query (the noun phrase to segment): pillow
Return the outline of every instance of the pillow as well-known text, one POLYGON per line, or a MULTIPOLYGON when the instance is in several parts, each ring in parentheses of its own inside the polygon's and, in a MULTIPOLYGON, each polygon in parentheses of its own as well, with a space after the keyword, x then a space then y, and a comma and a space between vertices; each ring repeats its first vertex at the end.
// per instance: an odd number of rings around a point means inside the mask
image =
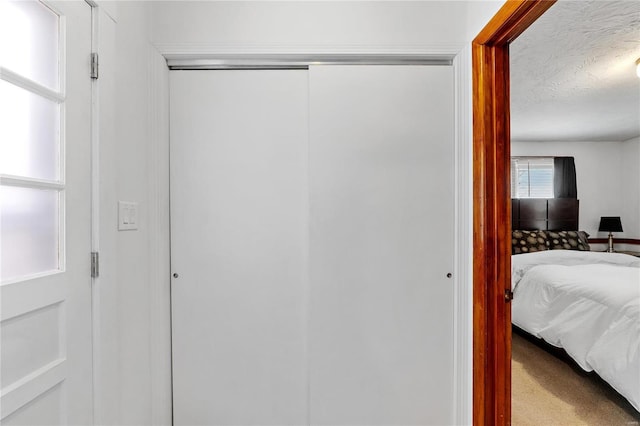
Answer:
POLYGON ((516 230, 512 230, 512 254, 517 254, 535 252, 548 250, 548 239, 546 231, 538 230, 534 231, 516 230))
POLYGON ((548 236, 549 248, 552 250, 557 249, 589 251, 590 247, 588 243, 588 234, 583 231, 547 231, 548 236))
POLYGON ((578 235, 583 247, 585 247, 586 252, 587 251, 590 251, 590 246, 588 242, 588 239, 590 235, 587 232, 583 231, 578 231, 578 235))

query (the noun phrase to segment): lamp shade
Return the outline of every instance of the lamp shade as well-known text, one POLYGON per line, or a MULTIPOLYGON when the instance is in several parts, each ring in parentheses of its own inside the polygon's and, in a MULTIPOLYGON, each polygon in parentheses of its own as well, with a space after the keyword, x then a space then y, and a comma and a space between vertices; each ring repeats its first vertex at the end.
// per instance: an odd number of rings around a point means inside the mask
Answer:
POLYGON ((598 230, 606 232, 623 232, 620 217, 601 217, 599 228, 598 230))

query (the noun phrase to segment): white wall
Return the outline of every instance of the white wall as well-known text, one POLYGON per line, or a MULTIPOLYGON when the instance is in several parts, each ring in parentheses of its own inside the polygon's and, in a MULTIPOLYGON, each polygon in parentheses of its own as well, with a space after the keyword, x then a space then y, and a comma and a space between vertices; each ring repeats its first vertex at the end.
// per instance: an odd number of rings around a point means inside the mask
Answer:
MULTIPOLYGON (((622 209, 624 217, 623 228, 627 237, 640 239, 640 137, 636 137, 622 143, 622 186, 623 200, 622 209)), ((635 250, 639 249, 636 246, 635 250)))
MULTIPOLYGON (((139 231, 117 232, 117 283, 119 292, 120 336, 120 422, 130 424, 148 424, 151 411, 149 393, 150 374, 149 365, 150 354, 149 339, 149 280, 147 264, 150 260, 147 248, 149 204, 149 191, 147 187, 148 169, 146 158, 149 141, 147 93, 148 41, 148 5, 128 2, 119 5, 116 33, 116 103, 117 107, 116 120, 116 192, 118 200, 137 202, 139 207, 139 231)), ((116 209, 117 205, 106 205, 106 209, 116 209)))
POLYGON ((638 171, 640 142, 636 139, 624 142, 511 142, 511 156, 575 156, 576 173, 578 197, 580 201, 579 228, 589 233, 592 238, 605 238, 608 234, 597 232, 600 216, 620 216, 625 233, 615 233, 615 237, 639 238, 640 217, 638 207, 640 196, 638 171))
POLYGON ((162 50, 183 51, 197 49, 203 53, 221 46, 236 46, 247 51, 258 46, 267 46, 297 49, 301 51, 317 51, 334 52, 340 49, 362 46, 373 46, 385 48, 437 45, 462 46, 472 39, 501 5, 503 1, 438 1, 416 2, 393 1, 349 2, 315 1, 306 2, 268 1, 201 2, 181 1, 162 1, 156 3, 154 9, 154 42, 162 50))
POLYGON ((501 1, 471 0, 467 2, 467 20, 466 27, 467 29, 466 40, 472 41, 502 6, 505 2, 501 1))
POLYGON ((100 167, 99 249, 101 258, 101 273, 93 290, 96 296, 95 357, 96 424, 171 424, 170 385, 168 234, 168 195, 167 120, 168 71, 164 61, 150 43, 151 2, 101 2, 97 48, 100 56, 100 76, 98 80, 100 167), (117 204, 118 200, 137 202, 139 207, 139 229, 135 231, 117 231, 117 204))

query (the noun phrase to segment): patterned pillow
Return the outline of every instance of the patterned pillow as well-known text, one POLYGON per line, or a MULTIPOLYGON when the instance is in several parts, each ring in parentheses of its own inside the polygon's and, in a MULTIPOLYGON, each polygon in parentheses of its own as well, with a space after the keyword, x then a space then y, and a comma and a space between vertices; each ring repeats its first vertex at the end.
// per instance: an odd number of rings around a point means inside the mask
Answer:
POLYGON ((548 240, 546 231, 536 230, 537 231, 514 230, 512 232, 512 254, 517 254, 535 252, 548 250, 548 240))
POLYGON ((590 247, 588 243, 588 234, 583 231, 547 231, 548 235, 549 247, 552 250, 557 249, 589 251, 590 247))
POLYGON ((588 242, 588 239, 590 235, 587 232, 583 231, 578 231, 579 240, 580 240, 582 245, 585 249, 586 251, 590 251, 590 246, 588 242))

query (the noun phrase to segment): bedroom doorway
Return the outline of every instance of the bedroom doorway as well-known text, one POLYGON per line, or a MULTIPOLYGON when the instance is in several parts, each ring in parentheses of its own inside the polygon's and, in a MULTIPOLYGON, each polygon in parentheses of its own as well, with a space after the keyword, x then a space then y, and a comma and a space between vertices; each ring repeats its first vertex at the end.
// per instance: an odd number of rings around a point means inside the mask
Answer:
MULTIPOLYGON (((511 152, 510 85, 516 83, 510 79, 509 46, 523 31, 551 6, 554 2, 508 2, 483 31, 474 42, 474 197, 476 202, 474 213, 475 236, 474 283, 475 317, 474 336, 474 423, 510 424, 511 420, 511 331, 510 286, 511 261, 509 216, 511 208, 509 194, 509 163, 511 152)), ((587 209, 581 213, 581 227, 593 235, 597 233, 599 216, 587 209)), ((545 153, 531 150, 524 152, 521 144, 512 152, 516 155, 552 155, 547 145, 545 153)), ((530 122, 546 122, 532 112, 524 116, 530 122)), ((562 57, 537 44, 537 48, 549 57, 562 57)), ((513 229, 579 229, 559 227, 543 228, 537 226, 513 229)), ((551 16, 547 15, 543 27, 557 28, 557 24, 549 25, 551 16)), ((573 155, 573 148, 566 147, 560 155, 573 155)), ((513 258, 515 268, 520 263, 519 255, 513 258)), ((599 164, 607 164, 602 155, 598 155, 599 164)), ((627 239, 618 241, 633 244, 637 240, 627 239)), ((612 203, 600 203, 610 209, 612 203)), ((611 385, 624 395, 622 388, 611 385)), ((597 238, 592 243, 605 243, 597 238)), ((513 121, 513 130, 520 129, 513 121)), ((590 185, 583 179, 583 188, 590 185)), ((528 37, 517 39, 524 43, 528 37)), ((615 205, 616 212, 624 210, 615 205)), ((547 326, 545 333, 552 333, 547 326)), ((584 22, 596 22, 593 18, 584 22)), ((591 353, 592 359, 596 359, 595 353, 591 353)), ((591 361, 595 371, 598 367, 591 361)), ((551 122, 550 128, 557 130, 551 122)), ((522 347, 521 340, 516 346, 522 347)), ((611 148, 601 148, 609 152, 611 148)), ((626 142, 632 139, 619 139, 626 142)), ((618 139, 601 139, 607 141, 618 139)))
MULTIPOLYGON (((607 301, 618 290, 634 287, 640 298, 640 270, 622 266, 638 264, 637 258, 604 252, 599 225, 601 216, 619 216, 626 232, 615 237, 638 237, 640 215, 637 210, 640 180, 636 172, 640 150, 640 87, 634 64, 638 49, 627 42, 639 34, 640 3, 613 0, 606 2, 558 2, 509 46, 512 233, 511 269, 514 295, 511 303, 512 331, 512 424, 631 424, 640 420, 640 383, 637 359, 621 355, 638 353, 634 329, 619 319, 620 306, 607 301), (571 280, 581 283, 576 289, 567 286, 561 271, 570 272, 571 280), (587 292, 594 305, 588 307, 585 296, 587 292), (562 299, 551 294, 564 294, 562 299), (605 287, 601 277, 607 277, 605 287)), ((634 299, 632 292, 619 294, 621 300, 634 299)), ((616 251, 623 252, 628 248, 616 240, 616 251)))
POLYGON ((511 423, 511 320, 510 301, 512 296, 510 279, 511 233, 510 168, 509 71, 509 44, 521 34, 537 19, 554 4, 556 0, 520 0, 507 2, 472 42, 473 105, 473 220, 474 226, 473 257, 473 316, 474 320, 473 369, 473 421, 475 425, 507 425, 511 423))

